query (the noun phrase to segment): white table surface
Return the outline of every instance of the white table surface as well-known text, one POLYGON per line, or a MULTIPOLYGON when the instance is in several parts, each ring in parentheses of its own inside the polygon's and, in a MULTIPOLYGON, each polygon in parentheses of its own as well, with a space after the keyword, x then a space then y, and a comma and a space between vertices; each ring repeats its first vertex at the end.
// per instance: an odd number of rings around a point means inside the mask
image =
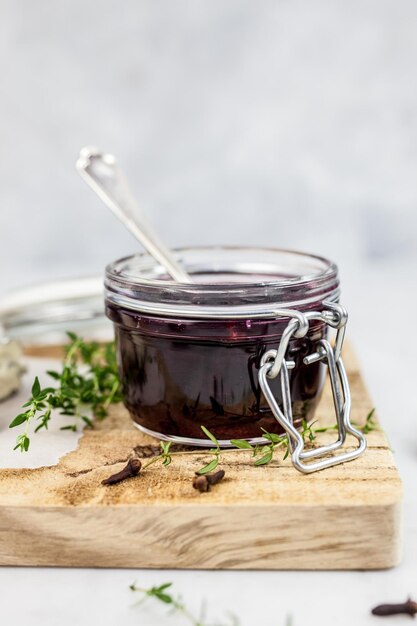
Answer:
MULTIPOLYGON (((128 585, 134 581, 144 587, 171 581, 189 606, 197 611, 202 601, 207 601, 209 619, 220 621, 230 610, 238 616, 241 626, 285 626, 287 615, 292 614, 293 626, 344 626, 376 624, 379 619, 369 614, 371 607, 380 602, 405 600, 408 594, 417 597, 417 503, 415 481, 417 466, 417 404, 412 400, 416 384, 415 370, 416 332, 408 337, 403 332, 394 339, 392 335, 398 316, 393 309, 389 318, 375 315, 378 309, 388 299, 393 302, 406 299, 411 309, 416 299, 413 289, 413 276, 404 276, 400 281, 394 282, 395 270, 387 268, 385 272, 368 270, 360 275, 360 280, 347 281, 346 290, 351 297, 350 337, 354 340, 370 390, 392 445, 405 484, 404 531, 404 557, 400 566, 392 570, 369 572, 217 572, 28 568, 0 568, 0 619, 2 624, 29 624, 47 626, 90 625, 96 621, 102 626, 121 624, 126 626, 187 623, 179 617, 165 617, 166 610, 151 602, 138 608, 128 585)), ((14 465, 43 463, 50 457, 52 446, 56 457, 77 444, 75 435, 53 431, 49 434, 42 434, 33 446, 33 457, 14 453, 14 465)), ((0 406, 0 453, 2 466, 11 465, 9 433, 6 426, 19 398, 0 406)), ((27 391, 34 372, 43 368, 43 363, 33 362, 25 383, 27 391)), ((409 617, 393 618, 395 623, 408 623, 409 617)), ((411 314, 405 314, 409 323, 413 321, 411 314)))

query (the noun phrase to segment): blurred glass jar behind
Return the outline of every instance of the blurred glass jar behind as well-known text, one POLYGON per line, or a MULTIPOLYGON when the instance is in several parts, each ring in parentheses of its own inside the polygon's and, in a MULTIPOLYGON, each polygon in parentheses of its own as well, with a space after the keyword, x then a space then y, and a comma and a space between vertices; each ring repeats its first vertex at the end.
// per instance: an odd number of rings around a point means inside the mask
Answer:
POLYGON ((27 354, 50 354, 68 341, 67 332, 71 331, 79 334, 87 340, 108 341, 112 339, 112 329, 104 313, 102 277, 69 279, 37 285, 13 292, 0 299, 0 336, 3 342, 16 339, 24 348, 27 354))

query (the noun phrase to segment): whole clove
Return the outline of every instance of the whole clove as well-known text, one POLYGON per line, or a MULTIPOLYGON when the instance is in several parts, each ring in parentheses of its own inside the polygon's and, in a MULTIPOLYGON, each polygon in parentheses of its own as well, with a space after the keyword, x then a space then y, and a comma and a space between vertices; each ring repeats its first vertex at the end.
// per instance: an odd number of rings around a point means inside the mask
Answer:
POLYGON ((409 598, 406 602, 397 604, 384 604, 376 606, 372 611, 372 615, 383 616, 388 616, 400 614, 407 614, 413 617, 417 614, 417 603, 409 598))
POLYGON ((225 475, 225 470, 220 470, 216 472, 211 474, 200 475, 197 473, 193 480, 192 484, 194 488, 202 493, 210 491, 211 487, 212 486, 219 483, 223 479, 225 475))
POLYGON ((128 462, 126 466, 120 471, 103 480, 102 483, 104 485, 111 485, 116 484, 128 478, 138 475, 142 466, 141 461, 136 457, 132 457, 128 462))

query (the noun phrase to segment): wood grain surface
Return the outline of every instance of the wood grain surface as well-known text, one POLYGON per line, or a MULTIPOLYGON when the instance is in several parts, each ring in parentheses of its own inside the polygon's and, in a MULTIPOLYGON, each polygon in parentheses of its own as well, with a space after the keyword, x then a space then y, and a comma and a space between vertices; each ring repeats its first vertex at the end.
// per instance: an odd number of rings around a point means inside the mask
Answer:
MULTIPOLYGON (((392 567, 399 562, 401 551, 401 481, 385 436, 381 430, 368 434, 369 449, 360 459, 310 475, 301 475, 292 466, 290 461, 278 459, 265 467, 253 467, 249 453, 228 453, 223 456, 222 468, 226 470, 226 478, 206 494, 192 489, 192 476, 207 458, 202 455, 177 457, 167 469, 156 463, 138 476, 114 486, 102 486, 101 481, 121 468, 132 455, 147 456, 158 442, 136 430, 123 406, 116 406, 108 418, 83 434, 77 449, 63 457, 56 466, 33 469, 0 469, 0 565, 230 569, 375 569, 392 567)), ((345 356, 353 397, 353 420, 362 423, 372 406, 353 355, 349 349, 345 356)), ((326 385, 317 415, 321 424, 334 422, 331 394, 326 385)), ((320 434, 320 442, 328 441, 332 434, 320 434)))

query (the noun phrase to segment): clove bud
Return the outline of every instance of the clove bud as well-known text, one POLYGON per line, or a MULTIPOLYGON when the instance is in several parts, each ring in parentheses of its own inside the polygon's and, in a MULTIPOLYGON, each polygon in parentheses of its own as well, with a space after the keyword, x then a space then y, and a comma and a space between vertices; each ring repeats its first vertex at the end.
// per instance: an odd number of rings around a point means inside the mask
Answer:
POLYGON ((112 485, 120 482, 128 478, 138 475, 142 466, 141 461, 136 457, 129 459, 127 464, 122 470, 117 473, 112 475, 106 479, 105 478, 102 482, 103 485, 112 485))
POLYGON ((376 606, 372 611, 372 615, 383 616, 387 616, 401 614, 407 614, 413 617, 417 614, 417 602, 415 602, 409 598, 405 603, 393 604, 384 604, 376 606))
POLYGON ((202 493, 210 491, 212 485, 214 485, 218 483, 224 478, 225 474, 225 470, 220 470, 216 472, 211 474, 200 475, 197 473, 193 480, 192 484, 194 488, 202 493))

